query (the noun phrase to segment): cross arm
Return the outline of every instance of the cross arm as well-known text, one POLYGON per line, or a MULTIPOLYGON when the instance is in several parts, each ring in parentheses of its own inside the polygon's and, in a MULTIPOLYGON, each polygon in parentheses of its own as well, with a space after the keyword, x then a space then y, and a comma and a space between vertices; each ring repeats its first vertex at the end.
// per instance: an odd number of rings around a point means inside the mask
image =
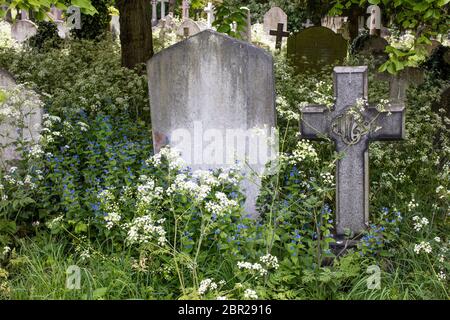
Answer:
POLYGON ((305 107, 301 109, 302 117, 300 125, 300 130, 302 137, 309 139, 319 139, 328 132, 328 116, 329 110, 326 106, 320 105, 310 105, 312 106, 305 107))
POLYGON ((399 104, 394 104, 382 112, 377 111, 375 107, 370 107, 368 111, 372 120, 371 128, 369 136, 369 139, 373 141, 386 140, 401 140, 405 139, 405 106, 401 103, 397 103, 399 104))

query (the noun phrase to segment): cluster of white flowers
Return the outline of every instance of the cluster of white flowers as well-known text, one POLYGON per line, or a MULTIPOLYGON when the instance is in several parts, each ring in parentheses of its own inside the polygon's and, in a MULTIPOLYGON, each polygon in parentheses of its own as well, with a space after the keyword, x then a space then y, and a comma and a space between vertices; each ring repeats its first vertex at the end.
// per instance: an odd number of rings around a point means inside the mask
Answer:
MULTIPOLYGON (((154 180, 142 174, 139 179, 141 183, 137 188, 138 201, 137 206, 137 212, 142 215, 146 213, 150 204, 152 204, 154 200, 158 200, 162 199, 164 191, 162 187, 157 187, 154 180)), ((130 190, 125 191, 130 193, 130 190)))
POLYGON ((418 208, 419 205, 418 204, 413 197, 412 199, 408 204, 408 211, 410 211, 410 212, 418 208))
POLYGON ((290 120, 299 121, 300 119, 300 114, 299 112, 295 112, 289 109, 289 107, 288 103, 284 97, 280 96, 278 96, 276 100, 276 105, 277 105, 276 109, 279 116, 286 119, 286 120, 290 120))
POLYGON ((334 186, 335 185, 334 181, 334 177, 331 173, 327 172, 323 172, 325 173, 321 173, 320 176, 324 183, 330 186, 334 186))
POLYGON ((420 218, 419 216, 415 216, 413 217, 414 225, 414 230, 416 231, 420 231, 421 229, 429 224, 429 220, 428 219, 424 217, 420 218))
POLYGON ((106 229, 110 229, 115 225, 121 220, 119 205, 115 202, 115 198, 113 194, 110 190, 107 189, 102 191, 99 195, 99 199, 105 212, 104 220, 106 221, 106 229))
POLYGON ((439 196, 440 199, 443 199, 450 198, 450 190, 446 190, 442 185, 436 188, 436 192, 439 196))
POLYGON ((227 195, 225 193, 221 192, 216 192, 215 195, 217 201, 208 201, 205 205, 206 210, 211 213, 216 215, 219 216, 229 211, 238 206, 238 204, 236 200, 228 199, 227 195))
POLYGON ((164 219, 160 219, 155 222, 151 215, 146 215, 144 216, 135 218, 132 222, 124 225, 125 229, 128 229, 126 241, 130 244, 138 244, 147 243, 151 241, 156 239, 158 245, 163 246, 167 241, 166 236, 166 232, 162 225, 165 221, 164 219))
POLYGON ((212 291, 217 289, 218 287, 217 283, 214 282, 213 279, 208 279, 201 280, 198 291, 199 295, 203 295, 207 293, 208 290, 212 291))
POLYGON ((186 166, 186 165, 185 161, 181 158, 180 153, 176 150, 166 146, 161 149, 160 152, 151 157, 147 162, 148 164, 152 164, 156 166, 160 166, 162 162, 161 162, 164 157, 167 160, 170 170, 178 170, 186 166))
POLYGON ((260 257, 260 262, 265 264, 266 265, 268 269, 278 269, 279 266, 277 257, 270 254, 266 254, 266 255, 260 257))
POLYGON ((238 262, 237 265, 239 269, 244 269, 256 274, 258 276, 263 276, 267 275, 268 271, 259 263, 255 263, 253 264, 249 262, 238 262))
POLYGON ((211 185, 203 185, 193 181, 189 179, 186 174, 178 174, 175 179, 171 186, 166 191, 168 195, 175 193, 181 193, 185 194, 191 198, 199 201, 203 201, 207 197, 211 191, 211 185))
POLYGON ((410 50, 414 47, 415 37, 413 33, 409 31, 407 31, 407 32, 397 37, 395 36, 390 36, 388 42, 389 40, 390 45, 397 49, 405 51, 409 51, 410 50))
POLYGON ((8 254, 11 250, 12 249, 8 246, 6 246, 3 248, 2 255, 4 256, 8 254))
POLYGON ((307 159, 311 159, 313 161, 317 161, 319 160, 318 155, 315 149, 311 143, 305 140, 302 140, 298 142, 297 146, 291 155, 280 154, 280 155, 279 159, 282 161, 286 161, 291 164, 293 165, 298 164, 307 159))
POLYGON ((444 271, 443 270, 439 270, 441 271, 437 274, 438 279, 442 281, 445 281, 447 277, 444 271))
POLYGON ((77 123, 78 127, 79 125, 80 131, 84 132, 88 131, 89 127, 90 126, 85 123, 80 121, 78 122, 77 123))
POLYGON ((59 224, 63 221, 64 217, 65 216, 61 215, 57 217, 50 221, 46 224, 49 229, 52 229, 58 226, 59 226, 59 224))
POLYGON ((258 299, 258 295, 257 295, 256 291, 255 291, 251 289, 246 289, 244 293, 244 298, 246 299, 250 299, 254 300, 258 299))
POLYGON ((414 250, 414 251, 416 254, 420 254, 422 251, 426 253, 430 253, 432 252, 432 248, 429 242, 423 241, 420 243, 415 245, 414 250))

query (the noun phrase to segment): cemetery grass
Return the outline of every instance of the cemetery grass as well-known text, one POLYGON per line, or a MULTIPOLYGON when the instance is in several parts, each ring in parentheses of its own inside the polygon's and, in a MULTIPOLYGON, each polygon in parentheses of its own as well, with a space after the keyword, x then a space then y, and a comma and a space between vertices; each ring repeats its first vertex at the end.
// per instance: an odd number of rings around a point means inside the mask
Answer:
MULTIPOLYGON (((13 172, 1 175, 0 240, 0 299, 208 299, 225 298, 252 299, 449 299, 449 266, 450 144, 450 124, 439 107, 439 93, 450 83, 436 79, 429 73, 423 86, 409 91, 406 127, 409 139, 400 143, 375 143, 370 147, 371 185, 371 223, 359 246, 336 259, 329 245, 333 243, 334 169, 337 156, 328 142, 311 142, 298 140, 299 105, 313 103, 333 105, 331 70, 311 75, 295 76, 282 55, 276 57, 277 107, 281 146, 280 169, 275 175, 265 177, 259 203, 262 220, 253 220, 243 214, 241 206, 228 205, 242 202, 243 196, 235 182, 240 179, 239 172, 209 174, 205 177, 215 185, 200 203, 183 183, 177 189, 167 192, 177 176, 193 174, 181 167, 176 156, 168 150, 152 158, 148 113, 147 83, 145 77, 120 67, 118 48, 109 42, 73 41, 61 48, 21 52, 5 46, 0 49, 0 65, 42 95, 47 114, 42 149, 26 153, 13 172), (214 218, 203 209, 216 193, 225 194, 227 201, 219 203, 227 213, 214 218), (69 290, 66 285, 69 266, 79 266, 81 274, 81 290, 69 290), (150 212, 159 218, 151 223, 152 234, 140 229, 143 212, 150 212), (368 283, 375 267, 380 268, 380 288, 369 289, 368 283), (120 213, 120 222, 112 219, 111 212, 120 213), (24 182, 27 176, 31 177, 34 187, 24 182), (138 231, 130 237, 131 226, 138 231)), ((369 85, 371 103, 382 104, 387 95, 387 84, 373 80, 373 66, 369 85)), ((373 63, 352 58, 348 63, 355 65, 373 63)))

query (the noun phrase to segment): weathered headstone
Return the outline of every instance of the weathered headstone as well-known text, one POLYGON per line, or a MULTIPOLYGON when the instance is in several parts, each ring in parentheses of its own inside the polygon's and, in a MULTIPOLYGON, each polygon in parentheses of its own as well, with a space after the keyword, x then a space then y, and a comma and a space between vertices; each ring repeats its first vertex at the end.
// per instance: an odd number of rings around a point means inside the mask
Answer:
POLYGON ((165 19, 166 16, 165 11, 165 3, 170 1, 168 0, 159 0, 160 4, 160 19, 165 19))
MULTIPOLYGON (((237 159, 243 163, 247 160, 248 166, 243 166, 246 172, 253 170, 259 173, 264 169, 265 163, 275 155, 271 147, 274 141, 268 141, 275 126, 275 114, 273 64, 272 56, 264 50, 247 43, 209 29, 156 54, 147 64, 149 88, 154 148, 156 153, 167 144, 181 151, 182 157, 193 170, 202 169, 204 170, 232 166, 237 159)), ((248 176, 242 185, 246 190, 247 201, 245 207, 248 212, 255 214, 255 202, 259 187, 258 178, 254 184, 248 176)))
POLYGON ((405 134, 405 109, 403 104, 393 104, 386 110, 381 111, 371 107, 361 108, 357 106, 358 99, 368 99, 368 74, 367 67, 335 67, 334 72, 334 88, 336 99, 335 108, 331 111, 325 106, 310 106, 301 110, 303 115, 301 126, 302 137, 309 139, 317 139, 321 136, 326 135, 334 141, 337 152, 345 154, 337 163, 336 174, 336 231, 338 235, 344 235, 349 231, 358 234, 366 229, 368 223, 369 209, 369 160, 368 149, 370 141, 387 140, 396 140, 403 139, 405 134))
POLYGON ((263 26, 265 34, 268 35, 270 34, 270 30, 274 30, 277 29, 279 23, 282 23, 284 27, 283 31, 287 31, 288 24, 288 20, 287 15, 281 8, 277 7, 272 7, 264 16, 263 22, 263 26))
POLYGON ((248 12, 247 13, 246 27, 245 28, 243 32, 242 30, 241 36, 244 41, 251 42, 252 34, 251 15, 250 9, 249 9, 245 7, 240 8, 243 9, 248 12))
POLYGON ((322 27, 310 27, 312 28, 305 29, 293 35, 288 38, 287 51, 289 57, 293 63, 297 71, 300 72, 307 70, 319 70, 325 65, 330 65, 336 63, 337 61, 341 62, 347 57, 347 42, 343 39, 341 35, 336 34, 328 28, 322 27))
POLYGON ((356 38, 353 47, 354 51, 352 52, 358 54, 365 56, 382 57, 387 57, 385 50, 389 44, 387 40, 379 36, 366 34, 356 38))
POLYGON ((0 90, 6 90, 9 94, 11 90, 21 90, 16 94, 22 95, 23 103, 14 105, 10 105, 8 99, 0 103, 0 167, 8 167, 7 162, 21 159, 16 150, 16 142, 20 139, 30 142, 38 142, 40 137, 40 133, 43 110, 39 104, 28 101, 31 98, 36 99, 36 94, 24 89, 20 89, 11 75, 3 69, 0 69, 0 90), (23 123, 23 126, 18 126, 18 123, 23 123))
POLYGON ((120 35, 120 16, 114 15, 112 15, 111 18, 110 27, 113 38, 118 38, 120 35))
POLYGON ((36 35, 37 31, 38 28, 36 24, 29 20, 25 19, 20 19, 22 20, 16 20, 12 26, 11 29, 11 37, 15 40, 20 43, 24 42, 34 35, 36 35))
POLYGON ((384 81, 388 81, 390 90, 389 99, 392 103, 401 104, 405 104, 407 99, 407 92, 408 88, 412 85, 421 85, 424 81, 424 75, 423 71, 417 68, 407 68, 394 75, 386 73, 380 73, 376 75, 377 79, 384 81))
POLYGON ((381 17, 381 10, 379 6, 375 5, 372 5, 367 8, 367 13, 371 15, 370 16, 367 20, 366 26, 369 29, 370 35, 380 36, 381 28, 382 28, 381 17))
POLYGON ((157 2, 159 1, 155 0, 151 0, 152 8, 152 18, 151 22, 152 26, 155 26, 157 23, 157 2))
POLYGON ((178 28, 176 34, 181 37, 187 37, 192 36, 200 32, 201 30, 200 26, 194 21, 190 19, 185 19, 182 23, 178 28))

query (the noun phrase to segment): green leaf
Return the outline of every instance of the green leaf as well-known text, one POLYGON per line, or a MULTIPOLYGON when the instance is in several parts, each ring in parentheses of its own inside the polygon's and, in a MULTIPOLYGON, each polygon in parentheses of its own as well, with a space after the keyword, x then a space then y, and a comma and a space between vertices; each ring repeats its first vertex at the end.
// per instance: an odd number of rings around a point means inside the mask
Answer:
POLYGON ((107 291, 108 288, 106 287, 101 287, 103 288, 99 288, 93 291, 93 298, 94 300, 104 297, 106 295, 107 291))

